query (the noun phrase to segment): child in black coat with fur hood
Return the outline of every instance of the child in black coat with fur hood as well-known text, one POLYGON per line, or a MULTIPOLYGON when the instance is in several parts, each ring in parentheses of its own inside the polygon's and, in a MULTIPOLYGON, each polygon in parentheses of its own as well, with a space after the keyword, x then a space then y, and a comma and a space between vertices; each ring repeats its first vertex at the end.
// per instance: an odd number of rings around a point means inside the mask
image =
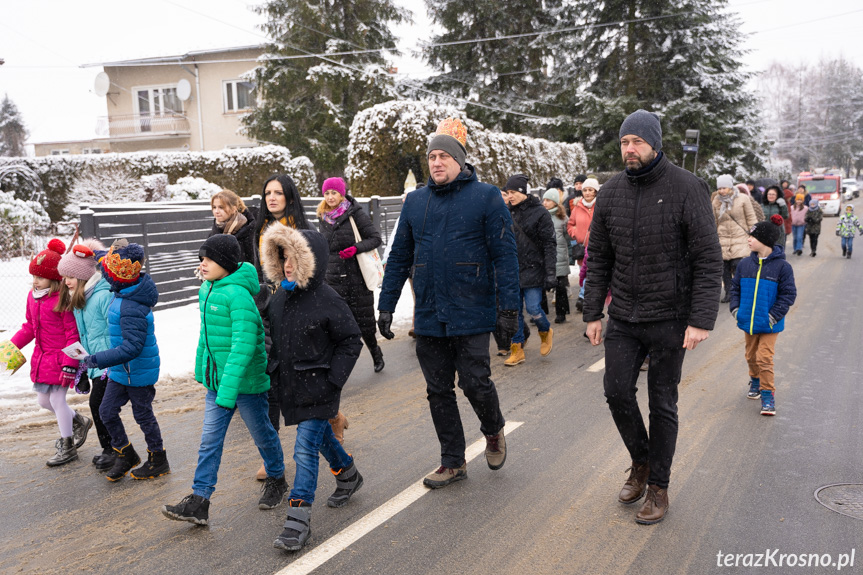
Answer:
POLYGON ((337 488, 326 504, 331 507, 342 507, 362 485, 363 480, 352 458, 336 439, 329 421, 338 414, 341 391, 359 356, 362 346, 360 329, 346 302, 325 281, 329 250, 324 236, 313 230, 297 230, 283 226, 272 226, 263 236, 261 255, 262 269, 267 278, 280 286, 269 302, 267 310, 273 342, 268 360, 267 370, 280 392, 280 404, 286 425, 297 425, 294 455, 296 473, 283 533, 274 542, 274 547, 288 551, 299 551, 310 536, 310 513, 316 490, 320 452, 326 459, 336 479, 337 488))

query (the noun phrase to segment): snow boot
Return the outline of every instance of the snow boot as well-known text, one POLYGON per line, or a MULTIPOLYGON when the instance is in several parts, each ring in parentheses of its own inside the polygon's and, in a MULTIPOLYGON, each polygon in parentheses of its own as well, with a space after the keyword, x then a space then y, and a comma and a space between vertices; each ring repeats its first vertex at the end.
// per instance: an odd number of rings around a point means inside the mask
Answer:
POLYGON ((555 318, 554 323, 558 324, 565 323, 566 321, 566 316, 564 315, 557 315, 555 318))
POLYGON ((352 495, 362 487, 363 483, 363 478, 357 469, 353 460, 349 467, 337 470, 332 468, 331 471, 336 479, 337 487, 334 493, 327 499, 327 506, 334 508, 342 507, 347 504, 352 495))
POLYGON ((375 346, 375 348, 371 350, 371 354, 373 359, 373 364, 375 373, 379 373, 384 369, 385 365, 381 348, 379 346, 375 346))
POLYGON ((263 493, 258 504, 259 509, 266 510, 272 509, 280 505, 288 488, 284 475, 280 477, 267 477, 262 488, 263 493))
POLYGON ((852 257, 852 251, 854 251, 850 248, 848 248, 847 253, 847 259, 851 259, 852 257))
POLYGON ((749 390, 747 396, 750 399, 756 400, 761 397, 760 386, 760 378, 751 378, 749 385, 749 390))
POLYGON ((285 551, 298 551, 305 545, 311 534, 310 524, 311 508, 311 504, 299 499, 290 499, 289 506, 283 532, 279 536, 274 542, 274 547, 285 551))
POLYGON ((166 451, 164 450, 153 452, 148 449, 148 460, 140 467, 131 471, 131 477, 138 480, 149 479, 153 479, 170 473, 170 468, 167 459, 166 451))
POLYGON ((172 520, 187 521, 199 525, 208 525, 208 513, 210 502, 209 500, 194 494, 187 496, 176 505, 168 505, 162 506, 161 511, 163 515, 172 520))
POLYGON ((540 352, 541 356, 547 356, 552 351, 553 343, 553 329, 549 328, 548 332, 539 332, 541 340, 540 352))
POLYGON ((514 366, 524 362, 526 360, 523 347, 523 344, 513 343, 512 342, 510 356, 504 362, 504 366, 514 366))
POLYGON ((842 249, 842 257, 845 258, 847 254, 847 249, 848 248, 844 247, 842 249))
POLYGON ((497 434, 485 435, 486 443, 485 454, 489 468, 493 470, 500 470, 506 461, 506 443, 504 431, 502 427, 497 434))
POLYGON ((76 413, 73 419, 73 438, 76 449, 81 447, 86 440, 89 429, 93 426, 93 421, 89 418, 76 412, 76 413))
POLYGON ((130 443, 121 449, 114 448, 115 454, 115 460, 113 465, 106 475, 108 480, 114 482, 118 481, 124 477, 130 470, 141 462, 139 455, 135 451, 133 446, 130 443))
POLYGON ((776 414, 774 392, 766 390, 761 390, 761 400, 762 406, 760 411, 761 415, 772 416, 776 414))
POLYGON ((104 449, 100 455, 94 456, 92 461, 94 466, 98 469, 104 471, 110 469, 114 464, 116 457, 115 451, 110 447, 104 449))
POLYGON ((57 452, 46 462, 47 466, 51 467, 63 465, 72 461, 78 459, 78 454, 75 446, 73 437, 66 437, 60 439, 57 443, 57 452))

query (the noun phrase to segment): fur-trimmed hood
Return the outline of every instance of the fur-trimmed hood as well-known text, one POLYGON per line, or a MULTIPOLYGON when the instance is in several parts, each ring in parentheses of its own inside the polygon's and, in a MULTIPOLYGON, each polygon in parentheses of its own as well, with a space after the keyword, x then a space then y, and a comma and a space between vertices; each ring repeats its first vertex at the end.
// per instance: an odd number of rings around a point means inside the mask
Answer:
POLYGON ((296 262, 295 276, 298 289, 313 289, 322 283, 325 277, 328 259, 328 243, 322 234, 314 230, 298 230, 282 225, 269 226, 263 237, 261 255, 261 266, 266 278, 278 284, 285 279, 284 270, 284 264, 285 254, 290 255, 296 262))

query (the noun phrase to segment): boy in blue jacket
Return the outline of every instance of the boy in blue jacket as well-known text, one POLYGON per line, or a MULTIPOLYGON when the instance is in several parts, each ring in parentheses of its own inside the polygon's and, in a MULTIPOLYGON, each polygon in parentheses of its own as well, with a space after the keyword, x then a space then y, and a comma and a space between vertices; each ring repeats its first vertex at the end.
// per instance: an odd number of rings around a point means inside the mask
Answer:
POLYGON ((761 415, 775 416, 774 357, 777 336, 784 328, 784 319, 797 296, 792 267, 786 260, 782 247, 775 245, 780 236, 780 228, 784 223, 781 216, 773 215, 770 220, 759 222, 751 228, 748 243, 752 252, 750 256, 741 260, 732 281, 730 309, 745 337, 745 356, 749 365, 750 383, 748 395, 750 399, 761 399, 761 415))

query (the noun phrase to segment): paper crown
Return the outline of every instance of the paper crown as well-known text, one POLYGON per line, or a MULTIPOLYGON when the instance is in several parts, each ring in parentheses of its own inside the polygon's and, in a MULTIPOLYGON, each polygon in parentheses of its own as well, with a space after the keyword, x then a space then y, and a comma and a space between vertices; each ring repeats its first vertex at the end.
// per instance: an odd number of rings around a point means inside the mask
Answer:
POLYGON ((116 248, 112 245, 102 262, 103 268, 113 281, 121 283, 133 283, 138 279, 142 266, 141 258, 136 258, 136 260, 122 258, 120 254, 114 250, 116 248))
POLYGON ((465 126, 462 121, 456 118, 448 117, 439 123, 435 133, 437 135, 448 135, 456 139, 462 146, 466 148, 466 143, 467 131, 465 126))
POLYGON ((26 363, 26 358, 16 346, 9 341, 0 342, 0 367, 11 372, 10 375, 14 374, 18 369, 26 363))

